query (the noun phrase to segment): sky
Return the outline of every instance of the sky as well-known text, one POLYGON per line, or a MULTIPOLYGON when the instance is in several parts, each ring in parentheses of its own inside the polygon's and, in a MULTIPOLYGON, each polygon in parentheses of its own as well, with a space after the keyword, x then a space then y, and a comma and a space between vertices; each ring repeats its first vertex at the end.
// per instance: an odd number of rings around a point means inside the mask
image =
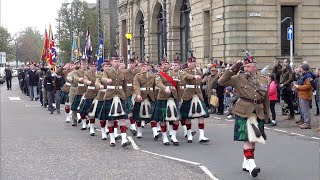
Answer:
MULTIPOLYGON (((25 29, 25 27, 31 27, 35 28, 44 33, 45 29, 49 27, 50 23, 54 34, 56 31, 56 23, 55 19, 57 18, 57 13, 63 2, 72 2, 72 0, 0 0, 1 4, 1 11, 0 9, 1 17, 1 26, 6 27, 11 35, 12 35, 25 29)), ((96 0, 85 0, 89 3, 96 3, 96 0)))

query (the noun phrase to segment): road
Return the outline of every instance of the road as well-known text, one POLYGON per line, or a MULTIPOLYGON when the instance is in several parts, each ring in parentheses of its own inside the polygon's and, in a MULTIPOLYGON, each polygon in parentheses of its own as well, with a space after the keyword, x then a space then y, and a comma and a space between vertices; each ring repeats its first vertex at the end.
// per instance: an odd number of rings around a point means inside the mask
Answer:
MULTIPOLYGON (((198 132, 194 139, 194 143, 188 144, 182 135, 182 129, 179 130, 178 135, 180 146, 164 146, 161 140, 154 142, 151 130, 147 125, 143 130, 143 139, 137 139, 133 136, 132 140, 137 146, 126 148, 122 148, 119 141, 116 147, 109 147, 109 141, 100 140, 100 132, 97 132, 97 136, 91 137, 88 131, 81 131, 79 126, 75 128, 65 122, 64 112, 60 115, 55 114, 51 115, 39 105, 39 101, 31 101, 18 90, 17 80, 13 80, 13 91, 7 91, 4 85, 0 85, 1 99, 1 179, 50 179, 175 179, 205 179, 238 180, 254 179, 265 180, 299 180, 303 179, 314 180, 319 179, 319 134, 314 129, 301 131, 291 122, 279 120, 279 124, 276 128, 271 127, 266 130, 268 140, 265 145, 257 145, 255 155, 257 164, 261 167, 262 171, 257 178, 251 178, 249 174, 242 171, 242 164, 243 156, 242 143, 233 141, 233 120, 228 121, 222 116, 212 115, 206 122, 206 136, 211 139, 210 143, 204 145, 196 142, 198 132)), ((197 126, 194 121, 193 129, 197 130, 197 126)), ((314 127, 318 126, 315 119, 314 127)), ((313 115, 313 119, 319 118, 313 115)), ((95 127, 99 127, 98 121, 95 127)))

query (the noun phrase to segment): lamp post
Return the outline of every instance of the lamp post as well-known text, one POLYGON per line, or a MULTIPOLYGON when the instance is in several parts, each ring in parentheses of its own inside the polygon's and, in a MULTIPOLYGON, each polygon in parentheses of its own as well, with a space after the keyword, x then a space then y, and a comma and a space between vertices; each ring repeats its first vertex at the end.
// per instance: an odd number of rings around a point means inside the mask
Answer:
POLYGON ((128 50, 127 57, 127 61, 131 58, 130 43, 131 43, 132 35, 131 33, 126 33, 125 36, 127 40, 127 44, 128 42, 127 47, 127 52, 128 50))
POLYGON ((280 22, 283 23, 288 20, 290 20, 290 25, 287 31, 287 35, 288 39, 290 42, 290 65, 292 66, 294 64, 293 53, 293 34, 294 30, 293 25, 293 21, 291 17, 286 17, 280 22))

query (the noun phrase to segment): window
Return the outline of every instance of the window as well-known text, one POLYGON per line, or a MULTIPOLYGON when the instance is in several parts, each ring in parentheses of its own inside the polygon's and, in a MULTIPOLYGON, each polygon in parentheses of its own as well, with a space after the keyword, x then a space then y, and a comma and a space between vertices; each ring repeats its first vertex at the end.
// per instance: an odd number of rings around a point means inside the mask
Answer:
POLYGON ((180 19, 180 46, 181 60, 182 62, 186 62, 188 57, 188 53, 190 50, 190 11, 191 9, 188 4, 189 4, 188 0, 183 0, 182 6, 181 6, 180 10, 181 14, 180 19))
POLYGON ((157 33, 158 49, 158 63, 159 61, 160 63, 163 58, 163 24, 162 7, 161 7, 159 12, 157 16, 157 33))
POLYGON ((203 13, 204 19, 203 30, 203 34, 204 42, 203 40, 204 46, 204 56, 205 58, 209 58, 210 56, 210 42, 211 40, 210 25, 211 20, 210 15, 210 11, 204 11, 203 13))
MULTIPOLYGON (((287 29, 290 25, 290 20, 288 20, 283 23, 281 23, 281 54, 282 56, 286 56, 290 55, 290 42, 291 41, 287 40, 287 29)), ((285 18, 286 17, 291 17, 294 24, 294 6, 282 6, 281 9, 281 20, 285 18)))
POLYGON ((144 25, 144 18, 142 15, 141 18, 139 22, 140 28, 140 38, 139 36, 140 40, 140 56, 141 60, 144 59, 145 53, 145 39, 144 32, 145 34, 144 25))

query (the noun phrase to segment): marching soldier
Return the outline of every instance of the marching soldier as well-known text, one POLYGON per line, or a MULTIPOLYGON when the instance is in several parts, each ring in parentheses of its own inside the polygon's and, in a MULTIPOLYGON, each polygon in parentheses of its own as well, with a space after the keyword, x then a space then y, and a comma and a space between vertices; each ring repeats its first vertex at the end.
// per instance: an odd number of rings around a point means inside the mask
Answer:
POLYGON ((68 81, 71 85, 68 98, 69 103, 67 109, 70 105, 69 113, 71 114, 72 124, 72 126, 77 126, 77 112, 75 111, 76 112, 71 111, 71 105, 73 104, 74 98, 75 98, 78 84, 76 80, 74 79, 74 75, 75 77, 78 70, 79 72, 80 68, 80 64, 79 62, 75 62, 74 65, 74 70, 69 73, 68 72, 67 79, 67 83, 68 81))
POLYGON ((134 104, 133 112, 133 117, 136 121, 137 127, 137 138, 141 138, 142 136, 142 132, 141 121, 145 121, 150 122, 153 133, 153 137, 155 141, 159 139, 160 135, 157 131, 157 122, 153 119, 151 119, 155 99, 154 95, 154 91, 155 75, 151 72, 148 71, 149 67, 148 68, 148 63, 144 61, 143 60, 140 64, 141 72, 137 74, 134 78, 133 84, 133 88, 136 95, 136 100, 134 104))
POLYGON ((99 120, 108 120, 108 125, 110 140, 110 146, 115 146, 114 125, 115 120, 120 120, 120 127, 122 142, 122 146, 125 147, 132 144, 127 138, 126 131, 126 125, 125 100, 126 96, 124 90, 126 87, 125 70, 119 70, 120 60, 118 57, 112 57, 112 68, 105 71, 101 79, 102 84, 107 84, 107 90, 104 97, 104 102, 101 110, 99 116, 99 120))
MULTIPOLYGON (((69 78, 69 79, 72 83, 73 87, 76 87, 75 94, 75 96, 72 103, 70 101, 71 105, 72 115, 73 122, 72 126, 76 126, 77 124, 77 116, 78 108, 82 99, 83 95, 86 91, 86 86, 83 81, 84 79, 84 74, 87 69, 88 63, 87 61, 83 59, 80 65, 81 68, 76 70, 69 78)), ((86 122, 84 121, 85 117, 86 116, 80 116, 83 124, 81 130, 85 130, 87 128, 86 126, 86 122)))
POLYGON ((243 170, 248 171, 255 178, 261 170, 257 167, 255 163, 254 158, 255 142, 249 142, 249 135, 248 133, 249 129, 247 123, 250 117, 251 127, 256 126, 256 131, 260 131, 260 137, 265 140, 266 138, 264 131, 264 121, 268 121, 269 106, 268 87, 268 80, 264 77, 258 75, 257 72, 256 62, 251 56, 247 54, 244 63, 238 62, 231 67, 230 70, 225 71, 218 81, 219 84, 223 86, 231 86, 235 88, 240 97, 236 102, 234 106, 233 112, 236 116, 235 117, 234 140, 237 141, 244 141, 244 147, 243 145, 244 153, 243 170), (244 72, 239 72, 242 66, 244 67, 244 72), (258 123, 252 125, 254 119, 258 123))
POLYGON ((137 132, 135 121, 135 120, 133 117, 131 110, 133 108, 132 103, 132 99, 136 98, 135 97, 135 95, 133 95, 133 81, 136 74, 140 72, 140 71, 137 67, 137 65, 135 61, 136 60, 132 58, 130 59, 129 60, 129 68, 130 69, 126 70, 126 80, 127 84, 126 95, 127 96, 126 103, 126 109, 130 122, 130 129, 133 135, 136 136, 137 132))
MULTIPOLYGON (((85 93, 84 92, 84 97, 82 101, 79 106, 79 112, 82 119, 83 126, 82 129, 86 129, 85 117, 87 116, 89 112, 94 99, 95 98, 97 94, 97 90, 95 84, 96 78, 97 80, 96 74, 97 66, 98 65, 93 62, 91 62, 89 66, 89 71, 87 71, 84 73, 84 77, 83 81, 86 86, 87 84, 87 89, 85 93)), ((95 135, 94 127, 95 121, 95 116, 92 116, 92 115, 88 117, 90 122, 90 135, 93 136, 95 135)))
MULTIPOLYGON (((180 113, 178 109, 179 105, 178 104, 178 93, 177 95, 178 90, 177 79, 172 78, 178 75, 170 71, 170 65, 166 58, 162 62, 162 66, 163 70, 158 73, 156 77, 156 84, 160 89, 158 94, 154 112, 153 116, 156 121, 161 122, 161 128, 163 141, 164 145, 170 145, 167 136, 167 132, 166 121, 173 121, 173 130, 171 136, 171 140, 176 146, 180 144, 176 138, 177 129, 179 125, 180 113)), ((176 61, 174 62, 178 64, 180 62, 176 61)))
POLYGON ((182 96, 183 101, 180 110, 182 119, 186 119, 187 135, 188 143, 192 143, 193 137, 191 129, 191 119, 198 118, 199 136, 199 142, 201 143, 205 142, 209 142, 209 139, 204 136, 204 118, 208 118, 209 114, 206 106, 205 105, 203 96, 200 88, 202 77, 202 73, 196 70, 196 58, 192 57, 188 59, 188 68, 184 70, 183 74, 183 78, 186 82, 185 89, 182 96))

